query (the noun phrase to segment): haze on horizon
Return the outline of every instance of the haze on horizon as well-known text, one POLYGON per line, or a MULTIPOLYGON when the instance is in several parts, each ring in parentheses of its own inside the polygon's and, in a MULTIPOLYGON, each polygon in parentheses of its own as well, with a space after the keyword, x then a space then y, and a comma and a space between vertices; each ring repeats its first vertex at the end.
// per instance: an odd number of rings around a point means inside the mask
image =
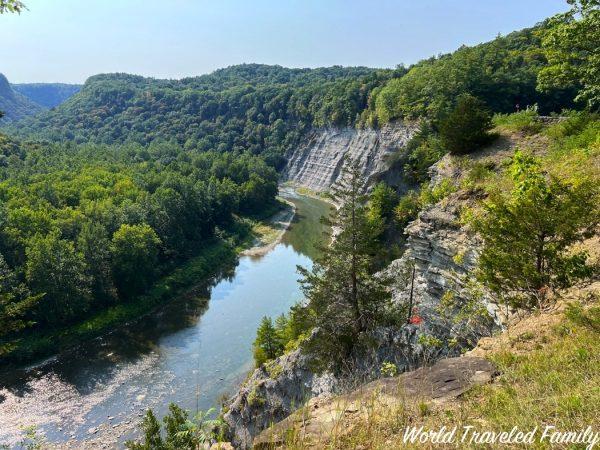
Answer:
POLYGON ((446 0, 398 1, 386 0, 361 1, 355 0, 290 0, 285 2, 270 0, 195 0, 174 0, 167 2, 156 0, 125 0, 118 2, 95 0, 24 0, 29 10, 19 15, 0 15, 0 71, 13 83, 36 82, 56 82, 83 83, 90 75, 109 72, 125 72, 160 78, 179 78, 204 74, 219 68, 242 63, 277 64, 288 67, 352 66, 393 67, 403 63, 407 65, 436 54, 452 51, 463 44, 472 45, 492 39, 499 33, 504 34, 527 27, 568 8, 565 0, 461 0, 450 3, 446 0))

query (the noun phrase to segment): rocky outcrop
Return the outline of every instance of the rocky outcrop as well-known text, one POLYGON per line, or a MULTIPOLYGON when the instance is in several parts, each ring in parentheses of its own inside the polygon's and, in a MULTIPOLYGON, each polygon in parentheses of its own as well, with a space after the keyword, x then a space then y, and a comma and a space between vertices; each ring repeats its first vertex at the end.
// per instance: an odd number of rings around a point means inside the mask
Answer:
POLYGON ((330 399, 324 398, 315 398, 304 408, 260 433, 253 441, 254 449, 286 448, 290 435, 302 437, 302 448, 327 448, 333 434, 338 440, 358 422, 367 420, 372 417, 374 406, 387 410, 392 409, 402 402, 430 400, 440 404, 451 401, 465 392, 473 386, 491 382, 496 372, 495 366, 484 358, 470 357, 458 357, 444 359, 429 367, 423 367, 403 374, 398 377, 386 377, 367 384, 347 394, 330 399))
POLYGON ((329 374, 317 376, 310 370, 307 358, 298 350, 278 358, 278 359, 255 370, 242 386, 228 406, 224 418, 230 430, 229 438, 236 448, 247 448, 251 447, 254 436, 274 423, 282 420, 312 397, 335 393, 337 380, 329 374))
MULTIPOLYGON (((473 283, 471 275, 476 264, 481 242, 467 227, 461 224, 459 215, 462 208, 477 200, 477 192, 459 190, 437 203, 425 208, 405 230, 408 236, 405 254, 386 269, 397 281, 392 290, 394 302, 399 305, 413 304, 412 317, 418 320, 400 327, 380 328, 370 337, 376 344, 372 354, 365 355, 353 362, 351 376, 335 377, 330 374, 315 376, 310 370, 306 357, 299 351, 283 356, 270 365, 256 370, 232 400, 224 417, 230 428, 232 441, 237 447, 248 448, 254 437, 271 424, 282 420, 312 397, 348 392, 358 385, 380 377, 383 362, 394 364, 399 372, 406 372, 442 359, 458 356, 466 349, 472 348, 480 337, 489 335, 502 325, 500 311, 486 292, 473 283)), ((461 175, 460 165, 456 165, 447 156, 431 168, 431 179, 434 186, 446 179, 457 183, 461 175)))
POLYGON ((282 179, 316 192, 326 191, 338 180, 342 172, 346 157, 358 162, 360 169, 368 184, 386 171, 390 164, 392 155, 396 158, 417 130, 418 126, 414 123, 395 122, 384 126, 381 130, 367 129, 358 130, 353 128, 335 129, 322 129, 311 132, 307 137, 304 144, 294 149, 288 156, 288 162, 282 175, 282 179))

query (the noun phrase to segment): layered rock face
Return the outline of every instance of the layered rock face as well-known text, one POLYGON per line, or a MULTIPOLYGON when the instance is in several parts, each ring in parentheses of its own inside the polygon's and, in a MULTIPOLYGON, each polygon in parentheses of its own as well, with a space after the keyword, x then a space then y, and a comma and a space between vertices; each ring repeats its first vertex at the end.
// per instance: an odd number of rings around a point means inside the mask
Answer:
POLYGON ((339 179, 347 157, 358 162, 361 171, 368 183, 386 171, 389 165, 389 157, 402 149, 418 129, 417 125, 413 123, 397 122, 385 126, 379 130, 368 129, 358 130, 353 128, 316 130, 309 134, 304 144, 293 150, 288 156, 288 163, 282 175, 282 179, 317 192, 326 191, 339 179))
MULTIPOLYGON (((412 285, 413 297, 413 304, 420 315, 432 322, 444 321, 444 312, 448 312, 450 317, 455 312, 450 308, 472 308, 469 312, 481 314, 485 327, 500 327, 504 319, 498 306, 487 293, 474 284, 474 271, 482 244, 478 237, 460 222, 460 210, 476 200, 476 193, 459 191, 450 195, 441 201, 422 210, 415 220, 404 231, 408 235, 406 251, 400 259, 393 261, 387 269, 393 273, 405 273, 414 266, 414 281, 400 283, 400 288, 394 291, 393 298, 398 303, 406 304, 409 300, 412 285), (445 295, 450 305, 442 304, 445 295), (441 311, 445 308, 451 310, 441 311)), ((431 187, 445 179, 460 178, 461 172, 447 155, 430 168, 431 187)), ((474 339, 492 331, 489 329, 470 329, 460 328, 460 324, 454 324, 448 335, 472 333, 474 339)))

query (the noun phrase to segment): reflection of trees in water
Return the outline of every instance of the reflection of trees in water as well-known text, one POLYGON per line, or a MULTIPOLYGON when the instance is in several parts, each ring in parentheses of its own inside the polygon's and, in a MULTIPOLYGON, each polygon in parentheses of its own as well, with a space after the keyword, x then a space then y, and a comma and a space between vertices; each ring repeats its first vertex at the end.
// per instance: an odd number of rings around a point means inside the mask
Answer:
MULTIPOLYGON (((202 315, 206 312, 213 287, 223 280, 231 281, 235 274, 237 262, 224 268, 210 280, 194 287, 178 298, 133 322, 121 326, 108 334, 84 343, 62 353, 47 363, 33 368, 10 368, 0 374, 0 389, 4 388, 14 395, 20 397, 33 392, 29 382, 47 376, 55 376, 59 381, 70 385, 82 395, 90 394, 100 385, 108 385, 117 374, 120 365, 131 364, 150 354, 157 349, 160 338, 186 328, 195 326, 202 315)), ((0 397, 0 404, 4 401, 5 397, 0 397)))
POLYGON ((292 247, 296 252, 313 259, 317 257, 319 252, 318 248, 321 243, 325 241, 326 237, 329 233, 327 226, 321 223, 321 218, 329 213, 330 206, 325 202, 316 199, 299 197, 289 199, 296 204, 296 213, 287 232, 282 239, 283 243, 292 247))

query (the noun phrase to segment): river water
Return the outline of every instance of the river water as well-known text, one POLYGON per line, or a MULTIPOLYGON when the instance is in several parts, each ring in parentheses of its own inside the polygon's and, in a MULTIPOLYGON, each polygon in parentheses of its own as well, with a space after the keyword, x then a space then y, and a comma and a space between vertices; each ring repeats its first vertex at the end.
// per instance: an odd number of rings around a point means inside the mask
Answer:
POLYGON ((199 286, 193 295, 174 300, 158 312, 142 319, 137 323, 85 344, 79 348, 31 367, 0 375, 0 444, 16 445, 23 426, 35 425, 51 443, 84 448, 100 443, 112 447, 136 435, 136 426, 146 409, 151 408, 160 416, 165 415, 169 401, 191 411, 218 407, 220 397, 233 393, 252 366, 252 344, 258 324, 264 315, 275 316, 287 311, 289 307, 301 299, 296 265, 310 267, 317 250, 314 246, 322 240, 325 229, 318 219, 328 212, 329 206, 324 202, 286 190, 281 194, 297 206, 296 216, 281 242, 264 256, 241 256, 238 265, 211 286, 199 286))

